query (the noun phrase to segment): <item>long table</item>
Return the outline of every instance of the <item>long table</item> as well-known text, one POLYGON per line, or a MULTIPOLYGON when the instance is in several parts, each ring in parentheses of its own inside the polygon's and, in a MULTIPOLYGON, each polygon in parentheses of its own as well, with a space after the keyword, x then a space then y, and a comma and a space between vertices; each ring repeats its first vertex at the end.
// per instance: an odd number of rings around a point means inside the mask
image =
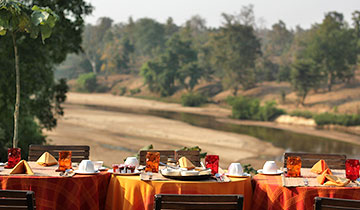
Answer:
POLYGON ((339 198, 360 200, 360 187, 282 187, 282 181, 281 176, 259 175, 253 176, 254 191, 252 201, 252 210, 277 210, 281 209, 288 210, 306 210, 313 209, 314 201, 314 197, 322 197, 339 198))
POLYGON ((143 209, 152 210, 154 206, 154 195, 162 193, 163 194, 240 194, 244 195, 244 210, 251 210, 251 203, 252 193, 251 178, 231 178, 231 182, 198 181, 177 181, 173 180, 169 181, 142 181, 139 176, 124 176, 112 175, 109 185, 108 190, 105 209, 110 210, 138 210, 143 209))

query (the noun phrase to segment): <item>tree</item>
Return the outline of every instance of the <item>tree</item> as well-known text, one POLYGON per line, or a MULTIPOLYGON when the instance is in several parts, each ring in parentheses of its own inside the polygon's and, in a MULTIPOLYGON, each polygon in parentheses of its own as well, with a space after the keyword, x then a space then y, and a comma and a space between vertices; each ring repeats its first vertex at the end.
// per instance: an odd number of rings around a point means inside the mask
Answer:
MULTIPOLYGON (((24 4, 31 8, 36 4, 44 7, 48 7, 58 15, 59 20, 53 29, 52 37, 46 40, 46 45, 41 44, 41 37, 33 39, 25 34, 18 33, 16 43, 19 56, 19 68, 21 76, 21 85, 19 123, 18 147, 22 148, 22 154, 23 158, 27 157, 27 148, 29 144, 41 144, 45 142, 45 138, 42 134, 42 129, 50 129, 56 126, 57 122, 57 118, 63 115, 62 104, 66 98, 67 86, 64 80, 54 81, 54 67, 65 60, 67 53, 80 53, 81 35, 83 28, 83 15, 91 13, 91 6, 81 0, 67 0, 57 1, 39 0, 35 1, 29 0, 23 0, 24 4)), ((16 90, 16 75, 14 69, 14 51, 11 33, 5 35, 0 37, 0 85, 1 89, 0 94, 0 127, 4 132, 0 139, 0 158, 3 162, 7 156, 5 148, 10 147, 12 143, 14 126, 13 118, 16 90)), ((30 10, 28 15, 32 15, 30 10)))
POLYGON ((342 14, 335 12, 331 12, 326 14, 325 18, 321 24, 317 26, 315 35, 312 41, 309 45, 308 56, 316 62, 321 64, 327 77, 327 81, 328 91, 331 91, 333 85, 337 79, 346 80, 353 77, 354 74, 352 66, 356 64, 357 56, 356 40, 352 31, 348 27, 344 19, 342 14))
POLYGON ((309 91, 317 87, 321 78, 321 73, 320 66, 313 61, 309 59, 310 60, 301 59, 297 59, 293 65, 291 73, 291 84, 294 90, 299 98, 299 104, 304 105, 305 101, 305 99, 309 91))
POLYGON ((97 70, 100 65, 99 63, 101 55, 101 50, 103 47, 103 40, 107 30, 111 28, 113 20, 107 17, 103 17, 98 19, 97 23, 95 26, 91 25, 90 24, 85 27, 85 30, 83 34, 83 47, 86 57, 89 61, 91 64, 92 70, 95 75, 99 72, 97 70))
POLYGON ((9 32, 12 38, 14 50, 15 63, 16 79, 16 99, 14 113, 14 126, 13 147, 16 148, 17 147, 18 137, 19 115, 20 109, 20 79, 19 58, 17 42, 17 34, 26 32, 30 34, 31 38, 37 39, 39 32, 41 33, 42 42, 44 43, 45 39, 50 37, 56 21, 58 20, 58 16, 49 8, 41 8, 37 6, 33 6, 31 15, 29 17, 28 13, 30 9, 25 5, 15 1, 8 0, 6 1, 0 1, 0 35, 4 36, 9 32))
POLYGON ((254 30, 252 26, 243 25, 231 15, 223 14, 223 16, 226 22, 220 29, 220 30, 213 35, 212 43, 213 47, 213 58, 214 64, 224 71, 223 82, 228 87, 233 88, 233 94, 236 96, 239 82, 245 90, 255 86, 255 61, 261 53, 260 42, 254 34, 254 30))

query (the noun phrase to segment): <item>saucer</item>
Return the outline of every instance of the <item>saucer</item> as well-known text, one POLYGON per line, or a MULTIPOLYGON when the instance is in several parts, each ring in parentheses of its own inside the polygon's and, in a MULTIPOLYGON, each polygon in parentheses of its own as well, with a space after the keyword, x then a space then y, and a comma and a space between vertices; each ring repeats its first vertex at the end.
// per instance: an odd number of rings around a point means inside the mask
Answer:
POLYGON ((105 167, 101 167, 97 169, 100 171, 104 171, 108 169, 105 167))
POLYGON ((96 171, 90 172, 85 171, 75 170, 74 172, 77 174, 96 174, 100 173, 100 171, 96 171))
POLYGON ((275 171, 277 172, 269 173, 265 173, 264 174, 263 169, 259 169, 257 172, 260 174, 269 175, 278 175, 283 173, 283 171, 279 170, 275 171))
POLYGON ((226 176, 236 178, 244 178, 252 176, 251 175, 247 173, 239 174, 241 175, 237 174, 233 174, 225 173, 226 176))

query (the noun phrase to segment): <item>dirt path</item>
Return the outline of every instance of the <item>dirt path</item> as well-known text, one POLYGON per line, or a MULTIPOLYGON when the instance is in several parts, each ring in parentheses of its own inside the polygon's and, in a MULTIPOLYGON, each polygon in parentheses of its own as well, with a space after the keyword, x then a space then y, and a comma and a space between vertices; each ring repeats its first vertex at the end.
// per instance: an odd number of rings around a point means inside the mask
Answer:
MULTIPOLYGON (((230 110, 217 107, 205 107, 199 108, 183 107, 178 104, 172 104, 155 101, 125 97, 115 96, 108 94, 91 94, 69 93, 67 103, 65 106, 65 117, 59 120, 57 128, 50 132, 45 133, 51 141, 50 144, 85 144, 91 146, 90 158, 93 160, 104 160, 105 164, 109 166, 113 163, 122 163, 124 158, 134 155, 139 149, 146 145, 153 144, 156 149, 177 149, 183 146, 199 146, 209 154, 216 154, 220 155, 220 166, 227 167, 230 163, 239 161, 243 164, 250 163, 257 168, 261 167, 264 161, 257 158, 260 156, 264 159, 269 156, 281 156, 283 149, 277 148, 270 144, 250 136, 231 133, 196 127, 182 122, 152 116, 135 114, 106 111, 92 109, 82 105, 91 105, 112 106, 137 109, 151 109, 184 112, 211 115, 221 118, 225 118, 230 114, 230 110)), ((345 141, 360 142, 359 137, 340 133, 336 134, 325 131, 315 132, 312 128, 288 126, 284 126, 273 123, 251 122, 244 122, 247 123, 257 123, 266 126, 292 130, 298 132, 309 132, 316 135, 322 136, 326 134, 330 137, 335 135, 342 137, 338 139, 345 141)), ((244 123, 238 120, 237 123, 244 123)))

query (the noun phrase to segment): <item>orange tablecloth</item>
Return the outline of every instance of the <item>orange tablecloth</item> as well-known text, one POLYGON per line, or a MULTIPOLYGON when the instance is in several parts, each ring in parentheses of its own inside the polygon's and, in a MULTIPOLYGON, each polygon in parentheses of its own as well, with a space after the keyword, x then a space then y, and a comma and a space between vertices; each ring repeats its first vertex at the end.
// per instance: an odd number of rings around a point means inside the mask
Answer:
POLYGON ((154 195, 159 193, 168 194, 240 194, 244 195, 244 210, 250 210, 251 199, 252 195, 251 178, 232 178, 231 182, 224 183, 212 182, 172 181, 141 181, 139 176, 116 176, 112 175, 108 189, 106 204, 106 210, 143 210, 141 209, 153 210, 154 195))
POLYGON ((36 204, 36 209, 41 210, 95 210, 104 209, 107 189, 109 181, 111 175, 108 172, 95 175, 76 175, 73 177, 42 177, 20 176, 0 176, 1 185, 1 189, 20 190, 30 190, 35 192, 36 204))
POLYGON ((336 198, 353 199, 360 200, 360 187, 289 187, 283 187, 282 184, 281 176, 273 176, 257 175, 253 177, 254 189, 252 205, 252 210, 277 210, 281 209, 288 210, 306 210, 313 209, 314 201, 314 197, 325 197, 336 198))

